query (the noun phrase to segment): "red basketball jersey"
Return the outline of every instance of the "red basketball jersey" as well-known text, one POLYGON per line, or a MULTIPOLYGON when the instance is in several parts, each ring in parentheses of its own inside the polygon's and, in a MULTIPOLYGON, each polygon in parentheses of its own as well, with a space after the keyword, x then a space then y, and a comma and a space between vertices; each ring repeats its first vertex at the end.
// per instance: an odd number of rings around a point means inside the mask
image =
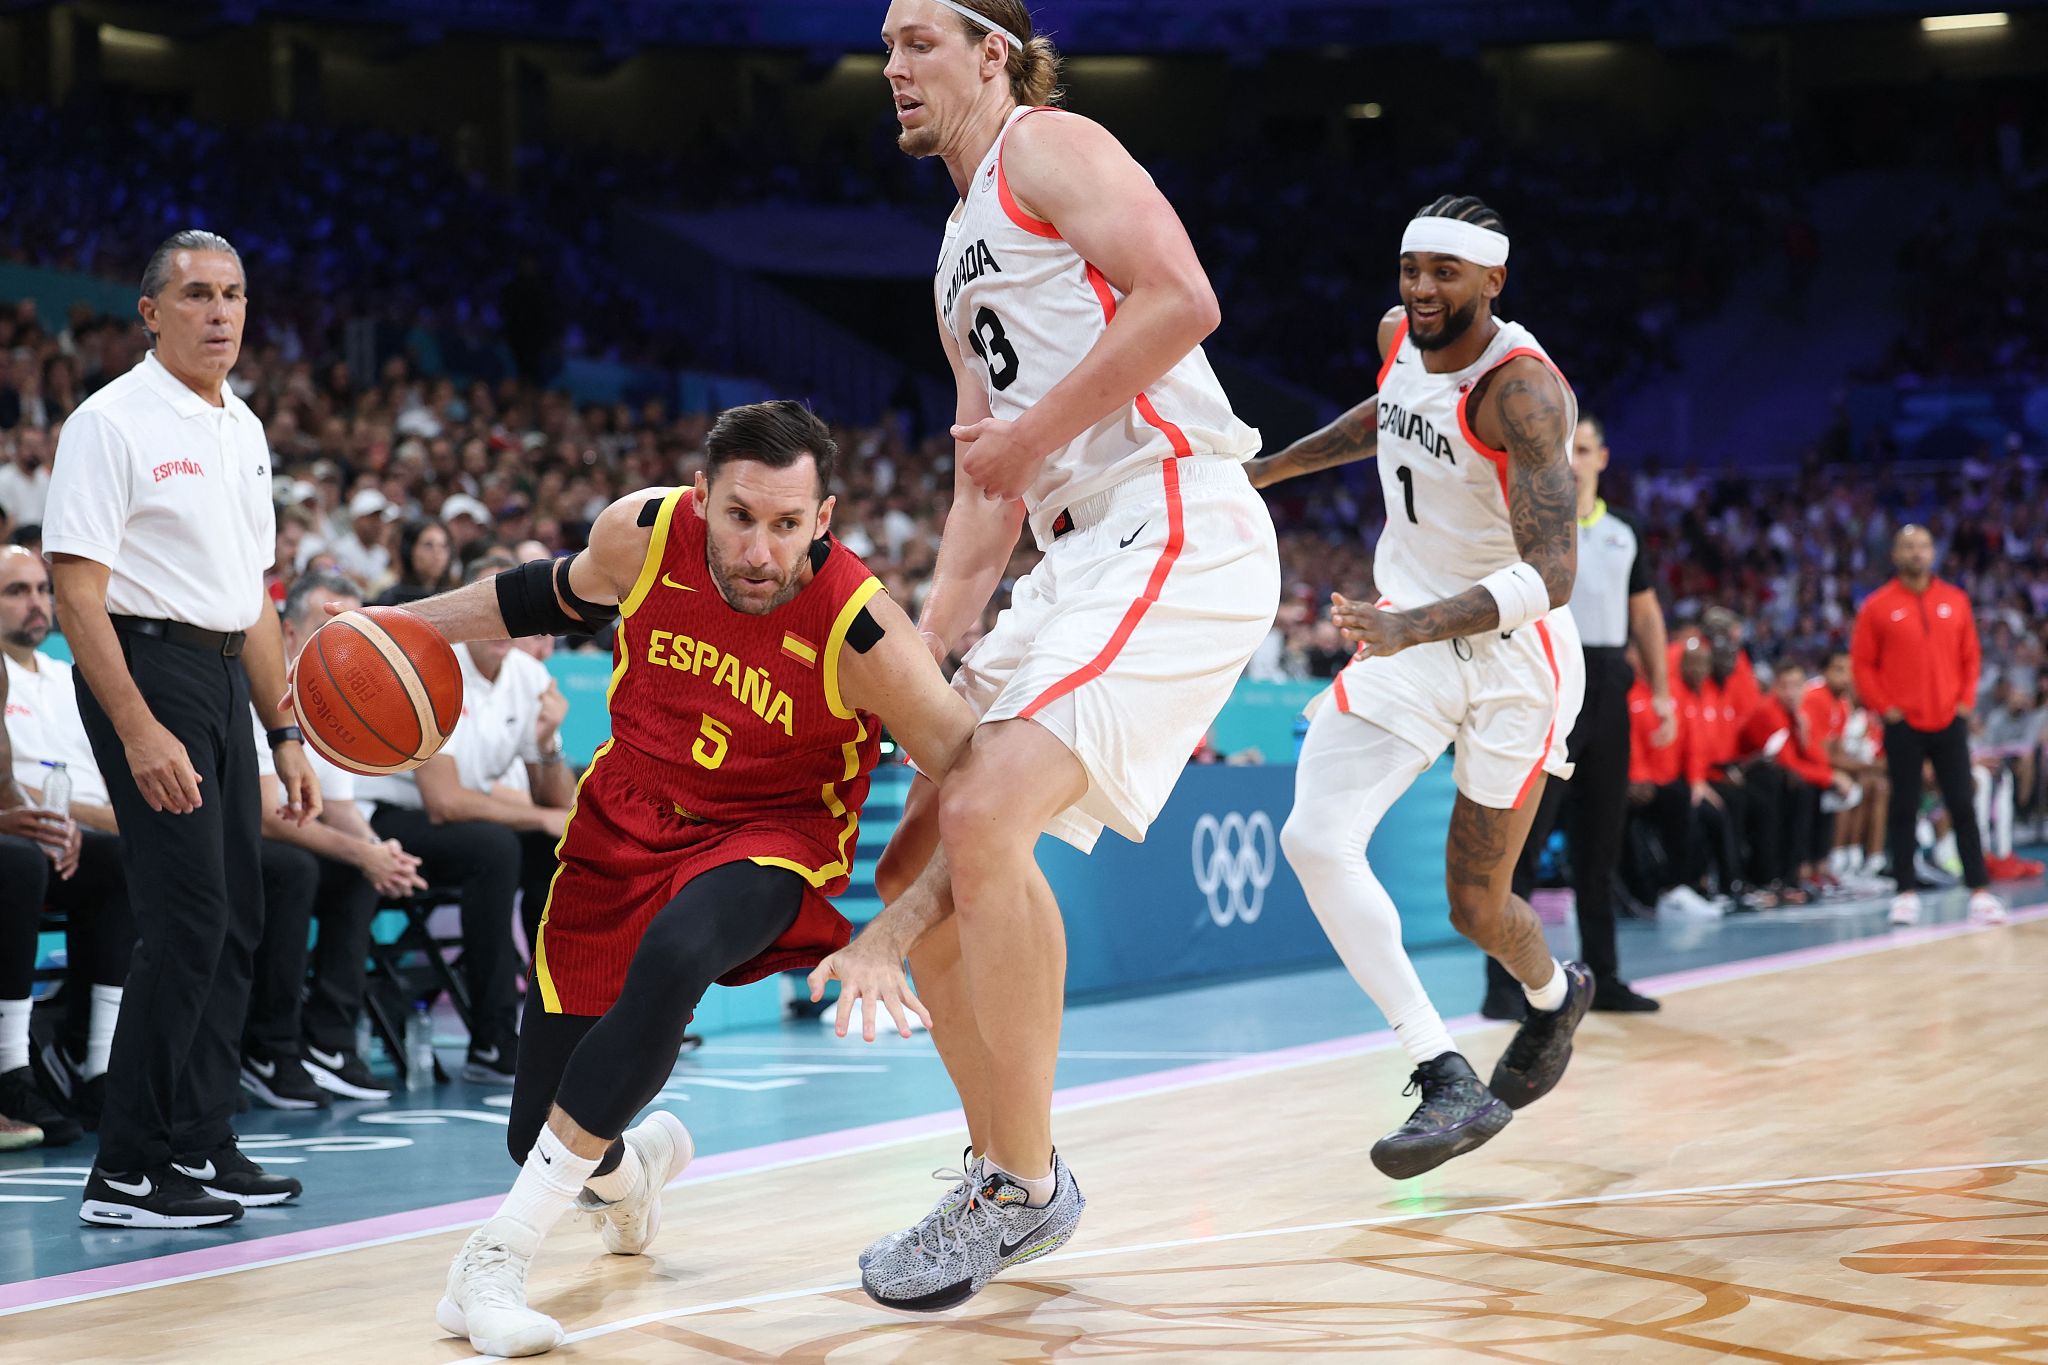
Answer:
POLYGON ((848 629, 882 585, 858 557, 828 536, 811 580, 793 599, 765 615, 743 614, 727 604, 712 580, 706 553, 707 529, 686 487, 663 499, 643 573, 621 610, 610 695, 612 734, 596 762, 630 768, 638 786, 671 802, 675 816, 709 824, 785 823, 816 847, 814 861, 758 856, 756 862, 790 867, 826 896, 843 891, 851 868, 861 809, 880 748, 877 720, 848 706, 839 693, 839 667, 848 629))

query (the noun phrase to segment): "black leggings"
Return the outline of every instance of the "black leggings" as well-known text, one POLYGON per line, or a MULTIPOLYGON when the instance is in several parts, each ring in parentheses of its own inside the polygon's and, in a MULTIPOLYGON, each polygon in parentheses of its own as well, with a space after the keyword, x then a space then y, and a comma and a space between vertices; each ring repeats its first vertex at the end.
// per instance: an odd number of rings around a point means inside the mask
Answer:
MULTIPOLYGON (((584 1130, 600 1138, 617 1139, 636 1114, 654 1098, 670 1076, 696 1006, 713 982, 767 950, 795 922, 805 884, 793 871, 737 861, 711 869, 686 884, 650 921, 634 953, 619 997, 601 1017, 553 1014, 536 1007, 540 992, 532 989, 522 1024, 508 1132, 508 1149, 514 1161, 523 1163, 555 1103, 584 1130)), ((608 1154, 599 1173, 617 1164, 615 1155, 608 1154)))
POLYGON ((63 1038, 68 1050, 82 1056, 89 1023, 91 985, 122 986, 137 938, 117 836, 85 828, 78 867, 71 879, 60 878, 39 845, 25 839, 0 835, 0 999, 17 1000, 31 996, 41 918, 45 907, 67 915, 68 964, 63 1038))

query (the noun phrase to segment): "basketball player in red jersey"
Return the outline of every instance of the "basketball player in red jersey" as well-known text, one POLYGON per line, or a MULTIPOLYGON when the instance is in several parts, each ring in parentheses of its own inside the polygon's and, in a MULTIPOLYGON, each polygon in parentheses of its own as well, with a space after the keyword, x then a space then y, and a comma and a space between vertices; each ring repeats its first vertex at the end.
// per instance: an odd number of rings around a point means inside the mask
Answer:
MULTIPOLYGON (((490 1355, 535 1355, 560 1343, 559 1324, 526 1306, 525 1273, 540 1239, 574 1203, 600 1215, 605 1246, 618 1255, 643 1252, 658 1229, 660 1191, 691 1157, 688 1132, 666 1111, 625 1128, 667 1081, 696 1003, 714 982, 735 985, 813 963, 847 942, 851 930, 826 899, 845 888, 883 724, 926 772, 945 773, 973 730, 969 706, 949 688, 910 622, 859 559, 830 536, 834 444, 823 422, 794 402, 730 409, 713 426, 696 486, 636 493, 610 506, 593 525, 588 550, 565 560, 533 563, 410 607, 454 641, 585 631, 618 617, 610 706, 613 731, 579 784, 538 940, 511 1109, 509 1147, 523 1168, 503 1206, 466 1243, 451 1269, 436 1320, 490 1355)), ((905 990, 899 1008, 922 1009, 905 990)))
POLYGON ((942 788, 920 781, 876 880, 892 905, 826 973, 849 980, 842 997, 899 981, 906 952, 936 1021, 932 1034, 965 1107, 976 1160, 925 1220, 870 1247, 861 1260, 866 1292, 889 1307, 932 1310, 963 1302, 999 1271, 1053 1251, 1073 1234, 1085 1201, 1052 1142, 1051 1103, 1063 1003, 1065 942, 1060 910, 1033 856, 1041 830, 1088 851, 1104 828, 1141 840, 1274 618, 1279 594, 1278 554, 1270 516, 1242 470, 1259 439, 1235 414, 1199 345, 1220 320, 1210 283, 1174 210, 1118 140, 1093 121, 1050 108, 1058 57, 1020 0, 894 0, 881 33, 905 153, 942 158, 962 199, 948 224, 933 287, 940 336, 956 378, 956 491, 921 624, 935 655, 945 656, 983 614, 1024 524, 1045 554, 953 680, 982 719, 968 753, 942 788))

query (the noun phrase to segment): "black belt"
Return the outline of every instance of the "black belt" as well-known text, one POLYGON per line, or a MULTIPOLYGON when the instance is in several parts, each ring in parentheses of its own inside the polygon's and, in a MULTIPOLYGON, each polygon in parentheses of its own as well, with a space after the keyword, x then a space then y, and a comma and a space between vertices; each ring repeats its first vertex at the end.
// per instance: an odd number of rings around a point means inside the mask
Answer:
POLYGON ((110 614, 110 618, 117 632, 162 639, 169 643, 218 654, 230 658, 238 657, 242 652, 246 636, 243 631, 219 632, 204 629, 183 622, 110 614))
POLYGON ((1581 647, 1588 663, 1626 660, 1627 645, 1608 646, 1586 644, 1581 647))

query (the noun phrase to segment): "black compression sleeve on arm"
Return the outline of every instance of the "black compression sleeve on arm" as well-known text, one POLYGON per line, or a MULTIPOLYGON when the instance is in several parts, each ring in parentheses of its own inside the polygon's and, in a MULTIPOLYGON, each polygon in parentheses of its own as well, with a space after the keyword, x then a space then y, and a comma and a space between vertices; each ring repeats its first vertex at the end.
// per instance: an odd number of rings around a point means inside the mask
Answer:
POLYGON ((498 573, 494 579, 501 614, 510 637, 594 633, 618 615, 618 607, 588 602, 575 595, 568 585, 568 568, 573 556, 555 561, 535 560, 498 573), (572 614, 562 608, 562 600, 568 601, 578 614, 572 614))
POLYGON ((582 598, 575 593, 571 585, 570 568, 578 555, 570 555, 555 561, 554 584, 559 596, 584 622, 583 630, 593 632, 617 617, 620 611, 619 605, 594 603, 582 598))

